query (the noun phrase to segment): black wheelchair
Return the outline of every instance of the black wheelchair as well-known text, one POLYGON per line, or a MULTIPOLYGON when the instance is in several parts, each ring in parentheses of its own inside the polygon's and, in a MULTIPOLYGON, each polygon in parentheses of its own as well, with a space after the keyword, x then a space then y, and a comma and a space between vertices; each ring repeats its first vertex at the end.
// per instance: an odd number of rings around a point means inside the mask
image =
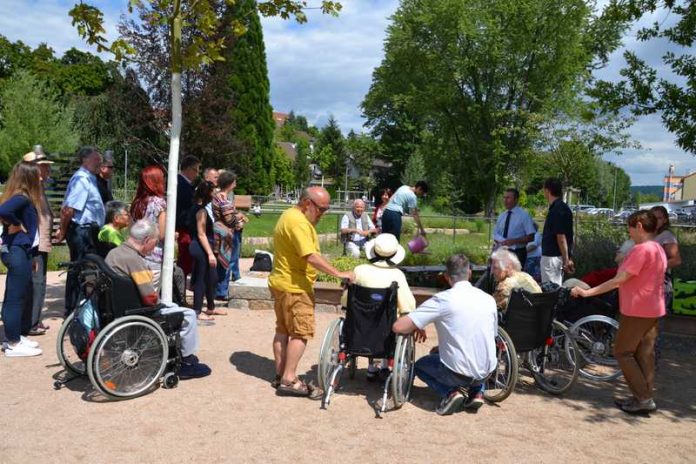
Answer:
POLYGON ((350 378, 354 378, 358 357, 387 358, 392 368, 384 386, 381 409, 376 410, 377 414, 386 412, 389 393, 391 393, 395 409, 399 408, 409 400, 414 377, 415 351, 415 342, 412 335, 397 335, 392 332, 391 328, 396 319, 397 311, 397 285, 395 281, 388 289, 378 289, 363 287, 353 284, 348 286, 348 297, 345 317, 341 317, 331 323, 325 334, 320 351, 318 367, 318 383, 325 391, 322 400, 322 409, 326 409, 330 402, 332 394, 339 389, 341 376, 344 370, 348 369, 350 378))
POLYGON ((54 387, 59 390, 65 383, 86 374, 94 388, 109 399, 119 400, 133 398, 147 393, 160 382, 164 388, 174 388, 178 383, 178 373, 181 363, 179 331, 183 321, 183 314, 178 313, 162 315, 157 312, 162 307, 143 307, 137 287, 130 278, 116 274, 99 255, 89 254, 81 261, 68 264, 70 271, 77 273, 80 291, 78 302, 61 326, 58 333, 56 350, 60 363, 71 377, 55 382, 54 387))
POLYGON ((517 288, 512 294, 505 312, 499 319, 498 335, 496 339, 496 350, 498 358, 498 366, 487 380, 484 396, 488 401, 499 402, 507 398, 514 389, 519 377, 519 355, 524 355, 522 362, 530 371, 535 382, 542 390, 555 395, 562 394, 572 387, 578 378, 579 355, 577 345, 568 328, 555 318, 559 295, 559 291, 533 294, 517 288))

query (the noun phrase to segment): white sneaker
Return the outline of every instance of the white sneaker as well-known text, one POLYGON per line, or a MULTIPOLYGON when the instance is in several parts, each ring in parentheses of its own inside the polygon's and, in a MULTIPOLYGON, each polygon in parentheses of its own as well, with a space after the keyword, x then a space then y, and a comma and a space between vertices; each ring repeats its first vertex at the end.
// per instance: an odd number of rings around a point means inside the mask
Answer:
POLYGON ((8 344, 5 350, 5 357, 28 357, 37 356, 42 354, 42 350, 38 348, 28 346, 21 341, 13 347, 8 344))
POLYGON ((20 342, 25 345, 32 348, 39 348, 39 343, 35 341, 33 341, 23 336, 20 336, 20 342))

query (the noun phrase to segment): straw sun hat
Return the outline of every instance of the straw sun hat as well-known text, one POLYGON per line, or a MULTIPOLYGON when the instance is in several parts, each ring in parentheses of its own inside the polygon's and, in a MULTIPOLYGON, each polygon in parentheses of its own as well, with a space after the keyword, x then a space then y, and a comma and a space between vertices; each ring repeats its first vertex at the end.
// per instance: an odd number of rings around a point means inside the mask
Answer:
POLYGON ((366 256, 373 264, 383 266, 392 266, 397 265, 403 261, 405 257, 405 249, 399 243, 393 234, 384 233, 379 235, 374 239, 365 244, 365 250, 366 256))

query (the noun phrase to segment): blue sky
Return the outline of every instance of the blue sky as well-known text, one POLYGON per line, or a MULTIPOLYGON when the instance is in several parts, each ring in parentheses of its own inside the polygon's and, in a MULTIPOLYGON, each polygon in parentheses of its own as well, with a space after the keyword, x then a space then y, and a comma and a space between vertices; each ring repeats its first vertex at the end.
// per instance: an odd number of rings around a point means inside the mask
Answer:
MULTIPOLYGON (((346 0, 341 15, 337 18, 322 15, 316 11, 308 11, 309 23, 301 26, 274 18, 263 20, 271 87, 271 102, 277 111, 293 110, 308 117, 310 122, 322 126, 332 113, 346 133, 350 129, 361 130, 363 122, 360 113, 359 105, 370 86, 373 69, 378 66, 383 56, 383 43, 389 19, 398 6, 398 0, 346 0)), ((45 41, 59 54, 72 47, 89 50, 82 42, 71 25, 67 12, 77 0, 0 0, 0 32, 11 40, 21 40, 33 47, 45 41)), ((606 156, 608 160, 615 162, 630 174, 633 185, 660 185, 669 164, 676 164, 678 174, 696 170, 696 158, 684 152, 675 145, 673 136, 662 127, 659 116, 641 117, 629 132, 644 146, 641 150, 629 150, 619 156, 606 156)), ((666 48, 666 44, 637 42, 633 30, 624 41, 626 47, 634 50, 651 64, 658 65, 666 48)), ((120 13, 126 12, 127 0, 92 0, 88 2, 101 8, 105 14, 107 32, 113 38, 120 13)), ((624 61, 620 51, 613 55, 610 66, 602 71, 601 78, 615 79, 624 61)), ((674 18, 659 11, 642 21, 647 24, 656 21, 669 25, 674 18)))

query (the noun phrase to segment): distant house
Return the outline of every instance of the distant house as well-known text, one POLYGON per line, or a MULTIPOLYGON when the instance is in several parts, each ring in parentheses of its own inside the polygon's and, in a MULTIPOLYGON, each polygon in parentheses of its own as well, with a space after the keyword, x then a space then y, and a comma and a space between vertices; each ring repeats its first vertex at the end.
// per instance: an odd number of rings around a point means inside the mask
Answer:
POLYGON ((273 115, 273 119, 276 125, 276 127, 282 127, 288 119, 289 115, 288 113, 276 112, 274 110, 273 115))

